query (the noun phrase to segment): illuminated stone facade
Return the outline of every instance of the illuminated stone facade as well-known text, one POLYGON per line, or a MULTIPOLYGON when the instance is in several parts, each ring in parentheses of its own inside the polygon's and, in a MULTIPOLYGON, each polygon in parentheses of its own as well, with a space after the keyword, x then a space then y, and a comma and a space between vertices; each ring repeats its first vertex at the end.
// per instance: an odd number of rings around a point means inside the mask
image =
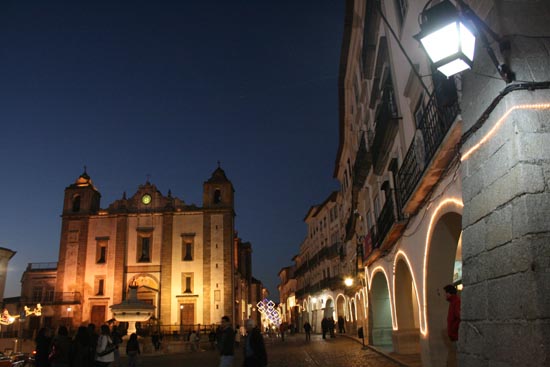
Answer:
POLYGON ((56 325, 60 322, 75 326, 92 322, 99 325, 112 318, 109 307, 125 299, 130 282, 135 281, 138 286, 138 298, 155 306, 155 319, 162 325, 188 328, 192 325, 208 325, 219 322, 224 314, 235 319, 236 305, 243 301, 250 304, 247 280, 234 284, 242 276, 237 272, 238 264, 234 225, 234 188, 221 168, 217 168, 203 186, 203 206, 188 205, 170 194, 164 195, 150 182, 143 183, 131 197, 124 196, 103 210, 100 205, 101 195, 86 172, 65 189, 58 263, 44 269, 36 264, 30 264, 22 279, 22 300, 31 302, 41 300, 44 304, 44 324, 56 325), (239 292, 238 300, 234 293, 239 292))

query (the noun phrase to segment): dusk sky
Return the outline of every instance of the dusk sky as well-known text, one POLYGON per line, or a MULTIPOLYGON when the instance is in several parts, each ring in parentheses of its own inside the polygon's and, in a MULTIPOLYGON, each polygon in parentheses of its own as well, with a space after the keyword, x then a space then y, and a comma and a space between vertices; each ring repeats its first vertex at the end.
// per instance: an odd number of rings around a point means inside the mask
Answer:
POLYGON ((216 168, 218 159, 235 189, 236 229, 242 239, 253 245, 253 275, 266 285, 277 302, 278 270, 290 264, 307 232, 303 219, 310 206, 322 202, 338 185, 332 176, 338 141, 338 96, 337 79, 344 18, 344 1, 112 1, 4 0, 0 2, 0 158, 2 162, 0 226, 0 245, 18 252, 9 263, 5 297, 19 296, 21 275, 28 263, 57 262, 64 189, 82 173, 84 165, 102 196, 102 209, 124 194, 132 196, 148 177, 165 196, 168 191, 188 204, 202 205, 202 185, 216 168))

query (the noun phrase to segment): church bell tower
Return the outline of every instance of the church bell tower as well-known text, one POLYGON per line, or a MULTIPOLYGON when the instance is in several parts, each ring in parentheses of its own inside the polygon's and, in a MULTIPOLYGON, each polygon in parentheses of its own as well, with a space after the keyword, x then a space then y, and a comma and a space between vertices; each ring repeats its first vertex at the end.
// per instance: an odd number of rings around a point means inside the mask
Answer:
POLYGON ((85 167, 84 171, 72 185, 68 186, 65 190, 63 209, 63 216, 68 215, 86 215, 95 214, 99 211, 101 194, 99 192, 94 186, 90 177, 87 173, 85 167))
POLYGON ((212 174, 211 178, 203 183, 203 205, 205 209, 234 209, 234 189, 230 180, 226 177, 225 173, 218 163, 218 167, 212 174))

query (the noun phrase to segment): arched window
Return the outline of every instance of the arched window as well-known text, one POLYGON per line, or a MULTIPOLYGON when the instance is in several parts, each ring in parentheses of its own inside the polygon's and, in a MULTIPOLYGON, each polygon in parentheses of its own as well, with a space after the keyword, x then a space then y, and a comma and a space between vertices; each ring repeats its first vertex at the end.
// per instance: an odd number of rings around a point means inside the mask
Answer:
POLYGON ((151 260, 151 238, 149 237, 145 237, 139 236, 138 239, 137 258, 137 262, 150 262, 151 260))
POLYGON ((75 212, 79 212, 80 210, 80 205, 81 199, 79 195, 77 195, 73 197, 72 206, 72 211, 75 212))
POLYGON ((213 200, 214 204, 219 204, 221 201, 221 191, 220 189, 216 189, 214 192, 214 196, 213 200))

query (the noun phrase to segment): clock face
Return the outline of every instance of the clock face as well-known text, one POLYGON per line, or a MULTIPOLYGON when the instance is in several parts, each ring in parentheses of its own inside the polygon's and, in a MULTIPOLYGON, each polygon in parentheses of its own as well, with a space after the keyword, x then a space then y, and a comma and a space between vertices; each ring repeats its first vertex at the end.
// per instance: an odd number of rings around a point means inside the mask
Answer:
POLYGON ((150 204, 152 198, 151 197, 149 194, 144 194, 146 195, 143 195, 141 199, 142 203, 146 205, 150 204))

